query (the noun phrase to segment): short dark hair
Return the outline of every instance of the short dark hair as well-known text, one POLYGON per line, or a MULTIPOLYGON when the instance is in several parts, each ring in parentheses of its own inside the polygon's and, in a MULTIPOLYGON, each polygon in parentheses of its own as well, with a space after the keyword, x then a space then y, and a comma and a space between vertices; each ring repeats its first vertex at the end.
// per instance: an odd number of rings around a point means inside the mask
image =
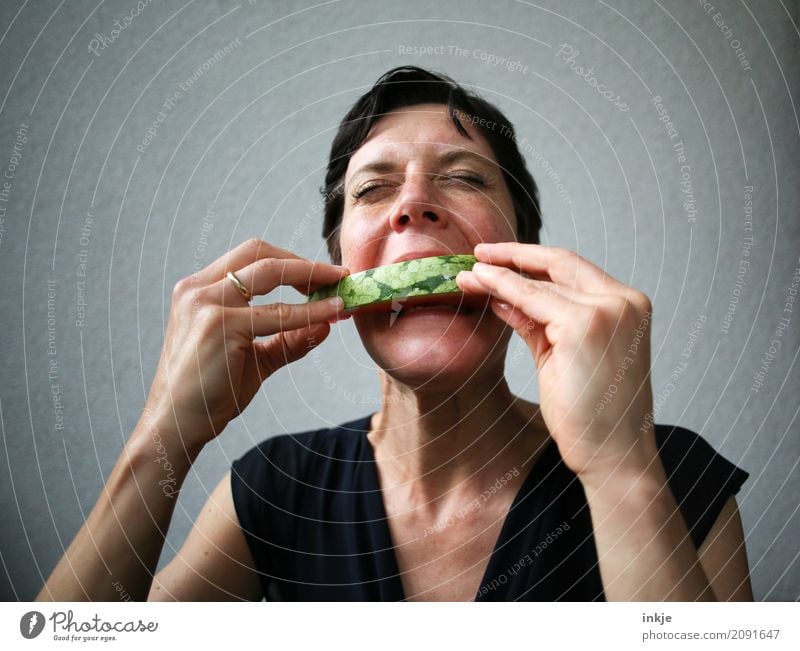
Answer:
POLYGON ((461 86, 447 75, 436 73, 414 66, 401 66, 393 69, 381 76, 369 91, 360 97, 342 120, 331 147, 324 187, 320 188, 324 204, 324 220, 322 234, 326 241, 331 260, 336 264, 341 264, 341 252, 339 236, 344 206, 344 181, 350 159, 363 143, 375 123, 389 112, 399 108, 428 103, 445 104, 456 129, 465 137, 472 139, 462 124, 458 113, 477 128, 488 141, 500 167, 512 198, 517 224, 517 237, 519 242, 538 243, 541 220, 538 189, 517 146, 513 125, 497 107, 461 86))

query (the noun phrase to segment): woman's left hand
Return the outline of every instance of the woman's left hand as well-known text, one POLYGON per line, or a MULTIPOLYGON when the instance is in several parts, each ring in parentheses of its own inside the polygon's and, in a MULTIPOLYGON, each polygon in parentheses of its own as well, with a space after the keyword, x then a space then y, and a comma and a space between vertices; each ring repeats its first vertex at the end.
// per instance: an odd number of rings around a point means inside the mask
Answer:
POLYGON ((650 379, 650 325, 652 306, 646 295, 617 281, 598 267, 570 251, 541 245, 512 242, 478 244, 474 250, 478 261, 472 271, 458 273, 457 282, 464 293, 491 295, 491 310, 519 334, 531 350, 537 367, 542 415, 566 465, 581 478, 601 481, 622 466, 644 469, 654 453, 655 443, 652 419, 652 391, 650 379))

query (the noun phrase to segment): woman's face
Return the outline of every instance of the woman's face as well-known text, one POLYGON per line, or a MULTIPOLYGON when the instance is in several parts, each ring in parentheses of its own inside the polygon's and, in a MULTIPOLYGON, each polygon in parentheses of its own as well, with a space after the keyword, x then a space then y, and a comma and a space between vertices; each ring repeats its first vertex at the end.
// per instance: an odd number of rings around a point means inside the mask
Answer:
MULTIPOLYGON (((461 121, 473 139, 469 140, 457 132, 443 104, 424 104, 395 110, 379 120, 349 162, 345 180, 345 205, 340 234, 342 262, 352 273, 404 259, 443 254, 472 253, 477 242, 515 241, 515 218, 511 196, 489 144, 471 124, 461 121)), ((502 372, 510 330, 487 306, 466 313, 438 310, 360 313, 353 318, 366 349, 379 366, 392 376, 414 387, 431 382, 438 387, 455 388, 475 373, 502 372)))

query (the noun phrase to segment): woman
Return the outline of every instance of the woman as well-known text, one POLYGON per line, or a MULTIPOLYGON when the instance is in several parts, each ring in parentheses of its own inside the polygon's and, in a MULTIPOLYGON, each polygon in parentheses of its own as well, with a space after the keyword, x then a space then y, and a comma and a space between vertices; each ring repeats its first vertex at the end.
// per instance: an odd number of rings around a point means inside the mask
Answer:
POLYGON ((176 286, 163 353, 145 409, 93 512, 40 593, 39 599, 117 599, 121 589, 135 599, 454 600, 747 600, 752 598, 740 519, 734 496, 748 475, 719 456, 696 433, 652 424, 648 298, 572 252, 538 245, 539 218, 536 188, 517 149, 512 126, 499 110, 446 78, 413 66, 389 71, 350 109, 333 144, 326 181, 325 234, 334 265, 312 262, 264 242, 249 240, 176 286), (446 253, 475 253, 480 263, 456 279, 471 305, 355 314, 353 322, 379 370, 383 399, 380 411, 337 427, 270 438, 235 461, 204 507, 179 554, 152 579, 181 482, 199 453, 249 403, 264 379, 323 341, 343 314, 340 303, 249 306, 249 299, 285 283, 305 293, 357 271, 402 260, 446 253), (541 406, 513 396, 504 377, 504 361, 512 330, 526 342, 537 368, 541 406))

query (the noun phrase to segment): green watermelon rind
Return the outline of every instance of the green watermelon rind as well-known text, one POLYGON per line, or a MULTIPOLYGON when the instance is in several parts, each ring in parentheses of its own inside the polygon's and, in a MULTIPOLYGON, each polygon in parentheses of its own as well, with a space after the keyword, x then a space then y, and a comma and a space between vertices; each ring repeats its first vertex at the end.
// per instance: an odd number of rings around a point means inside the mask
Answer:
POLYGON ((409 260, 370 269, 348 275, 337 283, 323 287, 311 293, 306 302, 321 300, 339 295, 344 299, 344 310, 351 310, 368 306, 416 296, 462 293, 454 279, 460 270, 471 270, 476 260, 475 256, 468 254, 454 254, 409 260))

